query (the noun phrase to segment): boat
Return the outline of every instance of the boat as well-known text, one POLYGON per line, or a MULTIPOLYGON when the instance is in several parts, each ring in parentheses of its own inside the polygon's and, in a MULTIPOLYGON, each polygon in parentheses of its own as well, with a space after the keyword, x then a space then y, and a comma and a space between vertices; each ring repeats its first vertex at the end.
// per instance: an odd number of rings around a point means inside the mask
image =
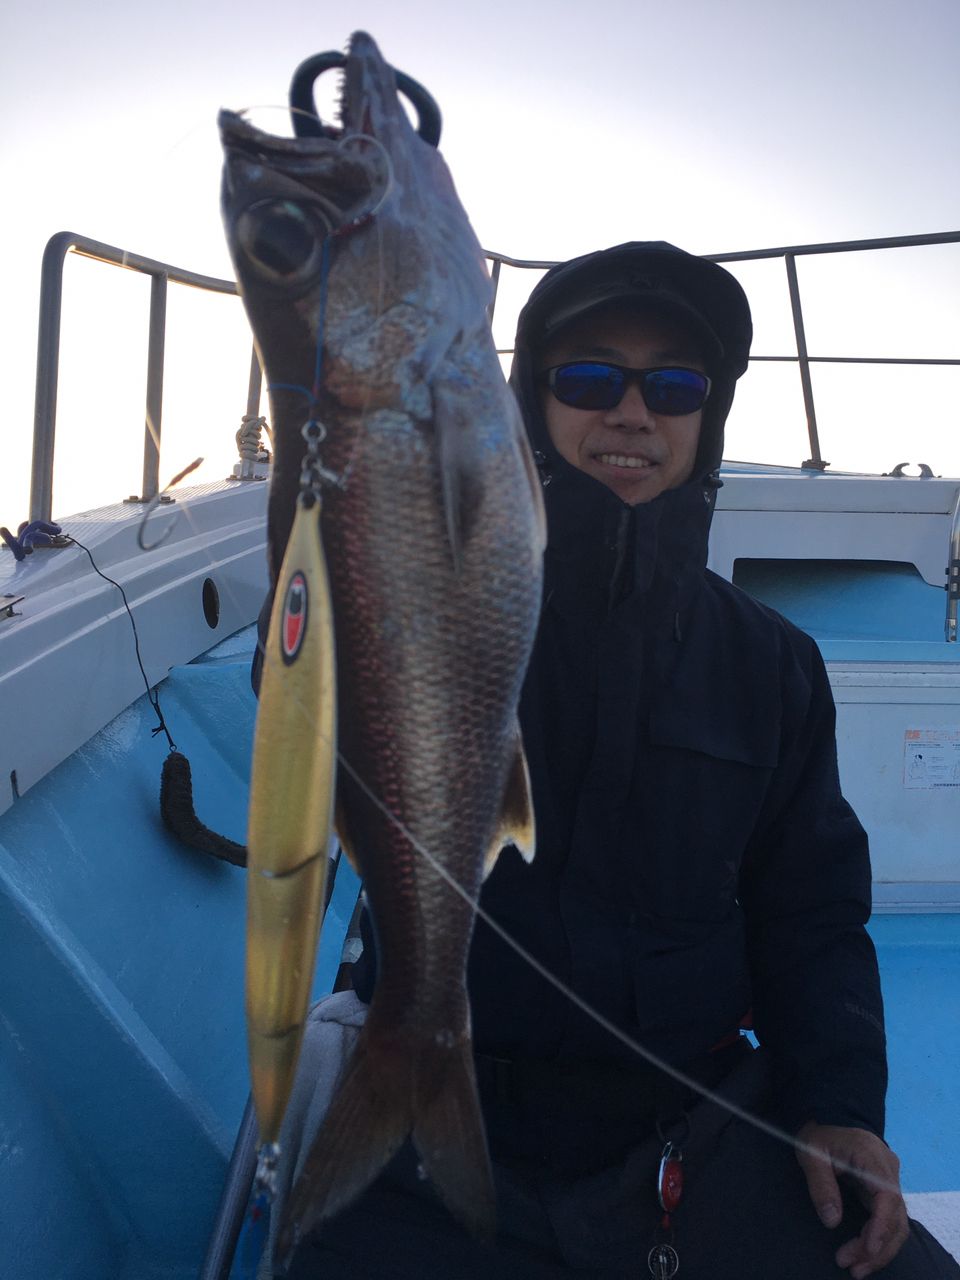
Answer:
MULTIPOLYGON (((254 358, 234 473, 224 481, 160 492, 156 436, 146 436, 142 490, 133 500, 51 520, 61 281, 64 256, 73 251, 153 280, 146 418, 159 432, 166 284, 235 292, 234 285, 64 231, 51 239, 44 254, 30 522, 39 522, 0 553, 0 1097, 0 1192, 7 1277, 67 1280, 223 1280, 229 1273, 252 1174, 253 1144, 243 1016, 244 871, 180 844, 161 821, 160 772, 172 744, 191 764, 196 812, 208 828, 243 843, 255 707, 249 676, 257 616, 266 590, 265 517, 269 460, 259 436, 260 372, 254 358)), ((710 549, 710 566, 807 629, 820 643, 836 698, 843 787, 872 835, 876 911, 869 927, 879 952, 887 1008, 891 1070, 887 1139, 899 1154, 910 1210, 960 1257, 960 1076, 960 639, 960 478, 830 471, 820 453, 795 261, 805 255, 960 242, 960 233, 714 255, 723 262, 780 256, 787 264, 799 365, 812 452, 798 467, 725 462, 710 549)), ((360 885, 333 848, 334 879, 313 981, 316 998, 329 991, 356 943, 349 926, 360 885)), ((491 275, 551 266, 490 253, 491 275)))

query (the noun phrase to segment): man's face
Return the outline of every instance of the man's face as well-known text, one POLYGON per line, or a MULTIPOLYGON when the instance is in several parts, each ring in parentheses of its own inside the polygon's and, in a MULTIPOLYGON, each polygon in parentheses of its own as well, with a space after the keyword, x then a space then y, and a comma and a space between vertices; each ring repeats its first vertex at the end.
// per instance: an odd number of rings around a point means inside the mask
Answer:
MULTIPOLYGON (((647 408, 637 382, 630 382, 620 403, 610 410, 573 408, 559 402, 548 387, 543 389, 545 418, 552 442, 565 460, 601 481, 630 506, 646 502, 690 479, 698 446, 702 410, 681 417, 656 414, 647 408)), ((673 365, 705 370, 694 340, 682 328, 666 318, 611 307, 597 310, 569 325, 546 345, 536 365, 541 371, 571 360, 604 360, 634 369, 673 365)))

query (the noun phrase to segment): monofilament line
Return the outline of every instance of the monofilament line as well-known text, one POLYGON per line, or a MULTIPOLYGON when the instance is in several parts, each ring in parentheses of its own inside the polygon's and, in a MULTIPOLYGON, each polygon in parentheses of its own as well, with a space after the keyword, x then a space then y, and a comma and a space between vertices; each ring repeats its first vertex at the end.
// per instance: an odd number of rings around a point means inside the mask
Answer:
MULTIPOLYGON (((550 971, 506 931, 412 834, 398 817, 382 802, 338 751, 337 757, 340 764, 367 797, 402 834, 431 867, 514 952, 546 981, 598 1025, 637 1055, 681 1084, 772 1138, 818 1159, 829 1160, 836 1171, 852 1175, 873 1188, 901 1194, 899 1185, 832 1157, 826 1156, 817 1148, 796 1138, 777 1126, 748 1111, 700 1083, 635 1040, 591 1006, 550 971)), ((305 720, 311 731, 316 732, 312 714, 301 704, 305 720)), ((263 653, 263 643, 258 637, 257 648, 263 653)), ((188 510, 183 513, 192 522, 192 514, 188 510)))
MULTIPOLYGON (((367 797, 402 834, 430 866, 512 950, 547 982, 592 1020, 634 1053, 681 1084, 772 1138, 816 1158, 831 1159, 814 1147, 797 1139, 785 1131, 718 1094, 659 1057, 607 1019, 547 969, 480 906, 479 901, 463 888, 376 795, 338 751, 337 757, 340 764, 367 797)), ((837 1171, 851 1174, 876 1189, 901 1193, 898 1185, 836 1159, 830 1161, 837 1171)), ((376 315, 382 314, 382 230, 378 221, 373 219, 381 261, 380 276, 381 294, 376 315)), ((393 174, 388 170, 387 188, 373 208, 378 213, 392 186, 393 174)), ((312 713, 300 703, 307 725, 316 733, 312 713)), ((310 399, 314 398, 310 390, 297 386, 288 389, 300 391, 310 399)), ((258 647, 262 652, 263 644, 258 637, 258 647)), ((192 513, 186 511, 187 519, 192 521, 192 513)), ((322 341, 322 333, 318 331, 318 342, 322 341)), ((361 410, 361 421, 367 411, 361 410)), ((343 141, 354 139, 349 134, 343 141)), ((360 440, 353 445, 356 452, 360 440)), ((232 586, 226 588, 233 595, 232 586)))
MULTIPOLYGON (((772 1138, 812 1157, 829 1161, 837 1172, 850 1174, 874 1189, 900 1193, 899 1185, 833 1157, 827 1156, 817 1148, 796 1138, 782 1129, 723 1097, 664 1060, 621 1030, 547 969, 480 906, 479 900, 471 896, 374 793, 338 750, 338 762, 353 779, 364 794, 404 836, 433 869, 514 952, 546 981, 597 1024, 634 1053, 681 1084, 772 1138)), ((311 731, 317 732, 311 712, 301 703, 304 719, 311 731)), ((263 641, 258 638, 256 648, 263 654, 263 641)), ((188 510, 183 513, 192 522, 192 514, 188 510)), ((226 588, 233 597, 232 586, 226 588)))
POLYGON ((814 1146, 800 1140, 707 1087, 649 1050, 591 1006, 548 969, 508 933, 417 839, 401 821, 375 795, 338 750, 337 760, 367 797, 400 832, 431 867, 474 911, 477 917, 482 920, 533 969, 568 1000, 621 1043, 659 1070, 669 1075, 681 1084, 772 1138, 815 1158, 830 1161, 834 1169, 853 1176, 875 1189, 900 1193, 899 1185, 846 1162, 830 1157, 814 1146))

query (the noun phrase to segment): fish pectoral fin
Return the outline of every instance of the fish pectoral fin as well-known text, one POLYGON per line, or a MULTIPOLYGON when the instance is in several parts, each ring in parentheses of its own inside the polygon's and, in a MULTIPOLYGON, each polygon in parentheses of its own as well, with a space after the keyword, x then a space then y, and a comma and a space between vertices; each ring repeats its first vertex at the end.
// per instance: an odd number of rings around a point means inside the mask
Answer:
POLYGON ((347 858, 350 865, 359 878, 363 878, 356 853, 356 846, 352 837, 344 803, 338 789, 334 813, 333 827, 341 847, 347 858))
POLYGON ((446 529, 453 562, 454 571, 459 574, 462 559, 461 501, 460 488, 460 466, 453 449, 444 447, 444 435, 440 436, 440 446, 441 479, 446 529))
POLYGON ((482 495, 483 476, 482 457, 476 422, 470 416, 464 377, 452 365, 446 375, 438 375, 432 386, 435 434, 446 528, 455 572, 459 573, 465 544, 469 540, 482 495))
POLYGON ((490 874, 503 847, 513 844, 527 863, 532 862, 535 852, 535 823, 528 766, 525 757, 519 726, 517 726, 515 748, 505 786, 496 833, 487 853, 484 865, 484 879, 490 874))
POLYGON ((529 487, 531 500, 535 514, 537 549, 540 554, 545 551, 547 539, 546 514, 543 500, 542 485, 518 404, 513 396, 511 387, 512 418, 516 443, 522 459, 525 474, 529 487))

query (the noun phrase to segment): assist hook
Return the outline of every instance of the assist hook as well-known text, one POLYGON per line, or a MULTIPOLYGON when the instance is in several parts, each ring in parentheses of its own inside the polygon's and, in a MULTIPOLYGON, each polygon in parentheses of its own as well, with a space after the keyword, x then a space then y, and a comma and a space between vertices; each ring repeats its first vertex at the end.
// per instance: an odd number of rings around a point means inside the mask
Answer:
POLYGON ((157 549, 169 538, 176 523, 177 517, 170 521, 163 533, 154 541, 147 543, 145 539, 146 528, 152 514, 162 503, 171 503, 176 501, 168 495, 168 490, 172 488, 202 464, 203 458, 199 457, 174 476, 165 489, 151 497, 146 506, 138 529, 137 538, 138 545, 142 551, 148 552, 157 549))
MULTIPOLYGON (((293 75, 289 96, 294 132, 297 137, 323 137, 327 131, 316 109, 313 93, 314 83, 325 70, 345 67, 348 58, 337 50, 314 55, 302 62, 293 75)), ((440 140, 442 121, 440 110, 435 100, 425 88, 405 73, 395 70, 397 87, 414 106, 418 116, 417 133, 428 144, 436 147, 440 140)))

